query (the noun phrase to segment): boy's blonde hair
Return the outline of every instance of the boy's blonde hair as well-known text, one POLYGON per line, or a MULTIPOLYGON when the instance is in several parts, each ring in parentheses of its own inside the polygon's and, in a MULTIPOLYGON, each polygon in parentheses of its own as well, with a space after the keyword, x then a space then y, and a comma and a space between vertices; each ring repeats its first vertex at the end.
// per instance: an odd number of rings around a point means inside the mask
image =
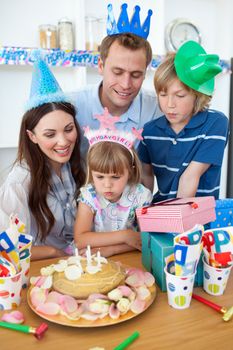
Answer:
POLYGON ((129 179, 128 183, 131 185, 139 183, 141 179, 141 164, 139 159, 134 149, 131 149, 132 153, 125 147, 119 144, 114 142, 105 141, 97 143, 90 147, 87 156, 87 165, 88 169, 86 183, 93 183, 92 171, 95 171, 106 174, 110 173, 122 175, 127 168, 129 175, 129 179))
MULTIPOLYGON (((166 92, 170 83, 175 79, 179 79, 180 80, 178 76, 177 75, 174 64, 175 54, 176 53, 168 53, 165 58, 163 62, 159 65, 155 72, 154 79, 154 85, 156 92, 158 96, 161 91, 165 91, 166 92)), ((193 115, 194 115, 203 110, 208 108, 211 100, 212 96, 208 96, 193 89, 181 82, 181 83, 187 91, 191 92, 196 98, 193 111, 193 115)))

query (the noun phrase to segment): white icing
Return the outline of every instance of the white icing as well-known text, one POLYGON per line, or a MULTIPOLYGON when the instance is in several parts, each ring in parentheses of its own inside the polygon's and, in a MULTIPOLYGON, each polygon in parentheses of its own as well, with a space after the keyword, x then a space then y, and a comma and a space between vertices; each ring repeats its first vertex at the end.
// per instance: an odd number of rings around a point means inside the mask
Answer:
POLYGON ((97 256, 91 255, 90 246, 87 246, 86 254, 86 258, 79 255, 70 256, 67 260, 62 259, 56 264, 52 264, 48 266, 41 269, 41 275, 46 276, 51 276, 55 272, 64 272, 67 279, 70 280, 74 280, 80 278, 81 274, 86 273, 91 274, 95 274, 101 270, 101 264, 107 264, 108 262, 106 258, 101 256, 99 251, 97 252, 97 256), (86 262, 86 267, 82 267, 81 261, 86 262))
POLYGON ((60 260, 59 263, 54 265, 54 270, 57 272, 63 272, 67 266, 67 260, 60 260))
POLYGON ((46 267, 41 268, 40 272, 42 276, 48 276, 53 274, 55 270, 54 269, 54 264, 53 264, 51 265, 50 265, 46 267))
MULTIPOLYGON (((100 263, 107 264, 108 262, 106 258, 101 256, 99 258, 100 263)), ((95 260, 98 264, 98 257, 94 257, 94 262, 95 260)))
POLYGON ((69 265, 69 266, 65 268, 64 272, 65 276, 68 280, 75 280, 81 277, 82 273, 82 272, 78 266, 76 265, 69 265))
POLYGON ((91 265, 87 265, 85 271, 90 274, 95 274, 100 271, 101 271, 101 267, 100 267, 96 265, 97 266, 91 265))
POLYGON ((80 256, 70 256, 67 260, 67 264, 70 265, 74 264, 79 265, 81 260, 86 260, 80 256))

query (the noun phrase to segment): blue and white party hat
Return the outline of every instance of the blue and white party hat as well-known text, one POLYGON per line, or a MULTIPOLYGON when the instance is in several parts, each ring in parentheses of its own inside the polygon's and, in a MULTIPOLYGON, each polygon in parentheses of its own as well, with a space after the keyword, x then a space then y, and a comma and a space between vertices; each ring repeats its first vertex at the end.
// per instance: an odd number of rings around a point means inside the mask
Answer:
POLYGON ((55 77, 44 60, 40 57, 37 57, 33 67, 30 95, 29 99, 26 104, 26 110, 31 110, 29 109, 35 108, 43 104, 51 102, 71 102, 65 94, 64 94, 55 77))
POLYGON ((111 36, 112 35, 120 34, 125 33, 131 33, 141 37, 145 39, 148 37, 150 29, 150 19, 153 13, 154 12, 150 9, 148 10, 148 14, 142 26, 140 20, 140 6, 136 5, 134 9, 134 13, 132 17, 131 21, 129 21, 127 10, 128 5, 125 2, 121 7, 121 12, 119 18, 117 22, 116 21, 113 14, 113 8, 112 4, 109 4, 108 7, 107 30, 107 34, 111 36))

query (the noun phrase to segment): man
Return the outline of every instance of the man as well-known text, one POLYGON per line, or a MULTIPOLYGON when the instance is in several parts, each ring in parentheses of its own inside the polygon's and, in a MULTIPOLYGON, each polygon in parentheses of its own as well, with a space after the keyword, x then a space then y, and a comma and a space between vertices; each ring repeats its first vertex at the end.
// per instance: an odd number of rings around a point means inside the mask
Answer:
MULTIPOLYGON (((100 48, 100 55, 98 63, 98 70, 102 78, 101 83, 95 86, 90 86, 78 91, 73 95, 75 104, 77 108, 77 118, 81 127, 88 126, 92 129, 99 129, 99 121, 93 117, 99 114, 103 114, 103 108, 106 107, 112 116, 121 116, 120 120, 116 123, 116 127, 123 130, 127 129, 131 130, 132 127, 139 129, 143 127, 145 123, 162 115, 158 106, 156 97, 153 91, 149 92, 141 89, 146 74, 146 70, 152 58, 152 49, 145 37, 145 28, 141 26, 143 38, 140 33, 134 34, 134 20, 133 18, 127 29, 122 29, 122 24, 117 33, 113 31, 103 39, 100 48)), ((85 155, 88 148, 88 143, 83 137, 81 148, 82 154, 85 155)), ((148 16, 145 22, 147 21, 147 36, 149 33, 148 16)), ((126 17, 123 22, 128 22, 126 17)), ((127 6, 125 3, 122 7, 127 6)), ((117 26, 120 24, 118 20, 117 26)))

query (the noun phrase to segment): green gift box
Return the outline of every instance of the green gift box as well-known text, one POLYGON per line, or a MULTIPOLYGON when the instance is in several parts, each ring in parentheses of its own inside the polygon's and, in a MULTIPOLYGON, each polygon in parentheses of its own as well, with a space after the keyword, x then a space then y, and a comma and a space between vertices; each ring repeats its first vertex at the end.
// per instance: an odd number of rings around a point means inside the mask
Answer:
MULTIPOLYGON (((165 263, 165 258, 170 255, 174 252, 173 242, 175 234, 171 233, 161 233, 141 232, 142 244, 142 263, 145 268, 154 275, 157 284, 162 291, 166 291, 166 279, 164 271, 165 263)), ((195 286, 203 286, 203 267, 202 258, 199 261, 195 278, 195 286)))
POLYGON ((142 263, 143 265, 147 271, 151 271, 151 260, 152 256, 150 247, 151 239, 151 235, 153 235, 148 232, 141 232, 142 248, 142 263))

